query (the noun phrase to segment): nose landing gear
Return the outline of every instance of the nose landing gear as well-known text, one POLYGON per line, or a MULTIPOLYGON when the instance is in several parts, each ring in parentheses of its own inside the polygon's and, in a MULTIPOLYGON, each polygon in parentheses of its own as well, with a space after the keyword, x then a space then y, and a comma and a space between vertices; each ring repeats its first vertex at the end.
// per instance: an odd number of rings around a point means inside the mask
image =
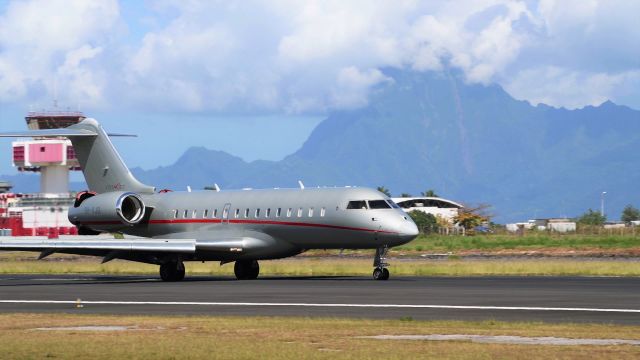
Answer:
POLYGON ((386 267, 390 265, 386 261, 386 255, 388 251, 388 246, 384 245, 386 246, 378 248, 377 247, 373 265, 374 266, 373 277, 376 280, 388 280, 390 275, 389 271, 386 267))

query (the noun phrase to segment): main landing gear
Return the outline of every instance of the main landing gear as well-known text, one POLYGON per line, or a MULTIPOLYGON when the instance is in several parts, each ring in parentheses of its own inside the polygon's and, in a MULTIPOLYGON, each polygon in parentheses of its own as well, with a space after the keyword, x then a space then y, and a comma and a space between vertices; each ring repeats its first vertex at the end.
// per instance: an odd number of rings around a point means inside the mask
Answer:
POLYGON ((386 267, 390 265, 386 261, 386 255, 388 251, 388 246, 384 245, 386 246, 378 248, 377 247, 373 265, 374 266, 373 277, 376 280, 388 280, 390 275, 389 271, 386 267))
POLYGON ((259 274, 259 265, 258 261, 254 260, 235 260, 234 271, 235 275, 238 280, 252 280, 257 278, 259 274))
POLYGON ((183 262, 178 260, 179 261, 171 261, 160 265, 160 276, 163 281, 170 282, 175 282, 183 280, 185 276, 185 268, 183 262))

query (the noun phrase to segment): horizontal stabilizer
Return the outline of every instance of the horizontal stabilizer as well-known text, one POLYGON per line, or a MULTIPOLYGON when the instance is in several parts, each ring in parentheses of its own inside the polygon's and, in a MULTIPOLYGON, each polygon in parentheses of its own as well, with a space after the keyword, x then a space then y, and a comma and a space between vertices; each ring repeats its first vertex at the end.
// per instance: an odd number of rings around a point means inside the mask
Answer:
POLYGON ((20 239, 0 240, 0 250, 19 251, 42 251, 46 257, 46 253, 61 250, 73 251, 74 250, 93 250, 116 251, 147 252, 191 253, 195 253, 196 243, 195 239, 133 239, 93 238, 89 240, 42 239, 20 239))
POLYGON ((60 129, 52 129, 36 130, 26 131, 8 132, 4 132, 0 133, 0 137, 90 137, 94 137, 98 135, 97 133, 89 130, 81 129, 76 129, 62 128, 60 129))
POLYGON ((113 133, 108 133, 107 135, 111 137, 137 137, 137 135, 135 134, 131 134, 113 133))

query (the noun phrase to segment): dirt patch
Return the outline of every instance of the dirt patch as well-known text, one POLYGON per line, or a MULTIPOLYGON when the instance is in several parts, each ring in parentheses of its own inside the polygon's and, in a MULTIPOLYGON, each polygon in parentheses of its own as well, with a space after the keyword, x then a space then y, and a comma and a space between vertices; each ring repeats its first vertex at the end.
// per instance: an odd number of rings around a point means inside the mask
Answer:
POLYGON ((560 345, 565 346, 574 345, 595 345, 600 346, 623 345, 640 345, 640 340, 612 339, 580 339, 553 337, 533 337, 511 336, 466 335, 462 334, 443 335, 441 334, 433 334, 431 335, 383 335, 360 337, 358 338, 365 338, 383 340, 412 340, 435 341, 468 341, 476 343, 512 344, 523 345, 560 345))

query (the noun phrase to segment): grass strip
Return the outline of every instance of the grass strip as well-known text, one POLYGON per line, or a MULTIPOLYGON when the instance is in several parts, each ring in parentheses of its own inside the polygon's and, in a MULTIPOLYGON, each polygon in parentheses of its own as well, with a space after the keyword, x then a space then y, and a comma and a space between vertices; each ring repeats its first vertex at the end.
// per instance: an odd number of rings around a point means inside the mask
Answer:
POLYGON ((555 234, 546 232, 532 233, 525 236, 505 235, 499 234, 468 236, 421 235, 412 242, 394 249, 402 251, 424 251, 445 252, 467 250, 512 250, 519 249, 523 250, 534 249, 568 248, 573 249, 624 249, 640 247, 640 229, 637 235, 611 235, 555 234))
MULTIPOLYGON (((640 261, 613 260, 533 259, 503 260, 462 260, 458 259, 440 260, 391 260, 390 270, 393 276, 474 276, 497 275, 540 276, 640 276, 640 261)), ((115 260, 106 264, 101 264, 98 258, 84 258, 70 261, 68 257, 52 257, 42 261, 28 260, 8 260, 0 261, 0 274, 110 274, 114 275, 125 274, 158 274, 158 266, 126 261, 115 260)), ((261 276, 369 276, 372 270, 372 260, 366 259, 338 258, 291 258, 280 260, 260 261, 261 276)), ((233 263, 221 266, 216 262, 185 262, 188 275, 233 276, 233 263)))
POLYGON ((316 358, 321 359, 402 359, 425 358, 465 359, 502 358, 516 359, 549 358, 631 359, 640 357, 640 347, 628 345, 606 346, 567 346, 488 344, 466 342, 392 341, 358 338, 359 336, 449 334, 504 335, 546 337, 638 339, 640 327, 585 324, 512 323, 491 321, 477 322, 445 321, 416 321, 406 318, 395 320, 376 320, 290 317, 140 316, 117 316, 65 314, 0 314, 0 347, 3 358, 24 358, 107 359, 122 358, 145 359, 235 359, 239 358, 284 359, 316 358), (33 329, 47 327, 73 327, 77 326, 127 326, 131 329, 123 331, 42 331, 33 329))

